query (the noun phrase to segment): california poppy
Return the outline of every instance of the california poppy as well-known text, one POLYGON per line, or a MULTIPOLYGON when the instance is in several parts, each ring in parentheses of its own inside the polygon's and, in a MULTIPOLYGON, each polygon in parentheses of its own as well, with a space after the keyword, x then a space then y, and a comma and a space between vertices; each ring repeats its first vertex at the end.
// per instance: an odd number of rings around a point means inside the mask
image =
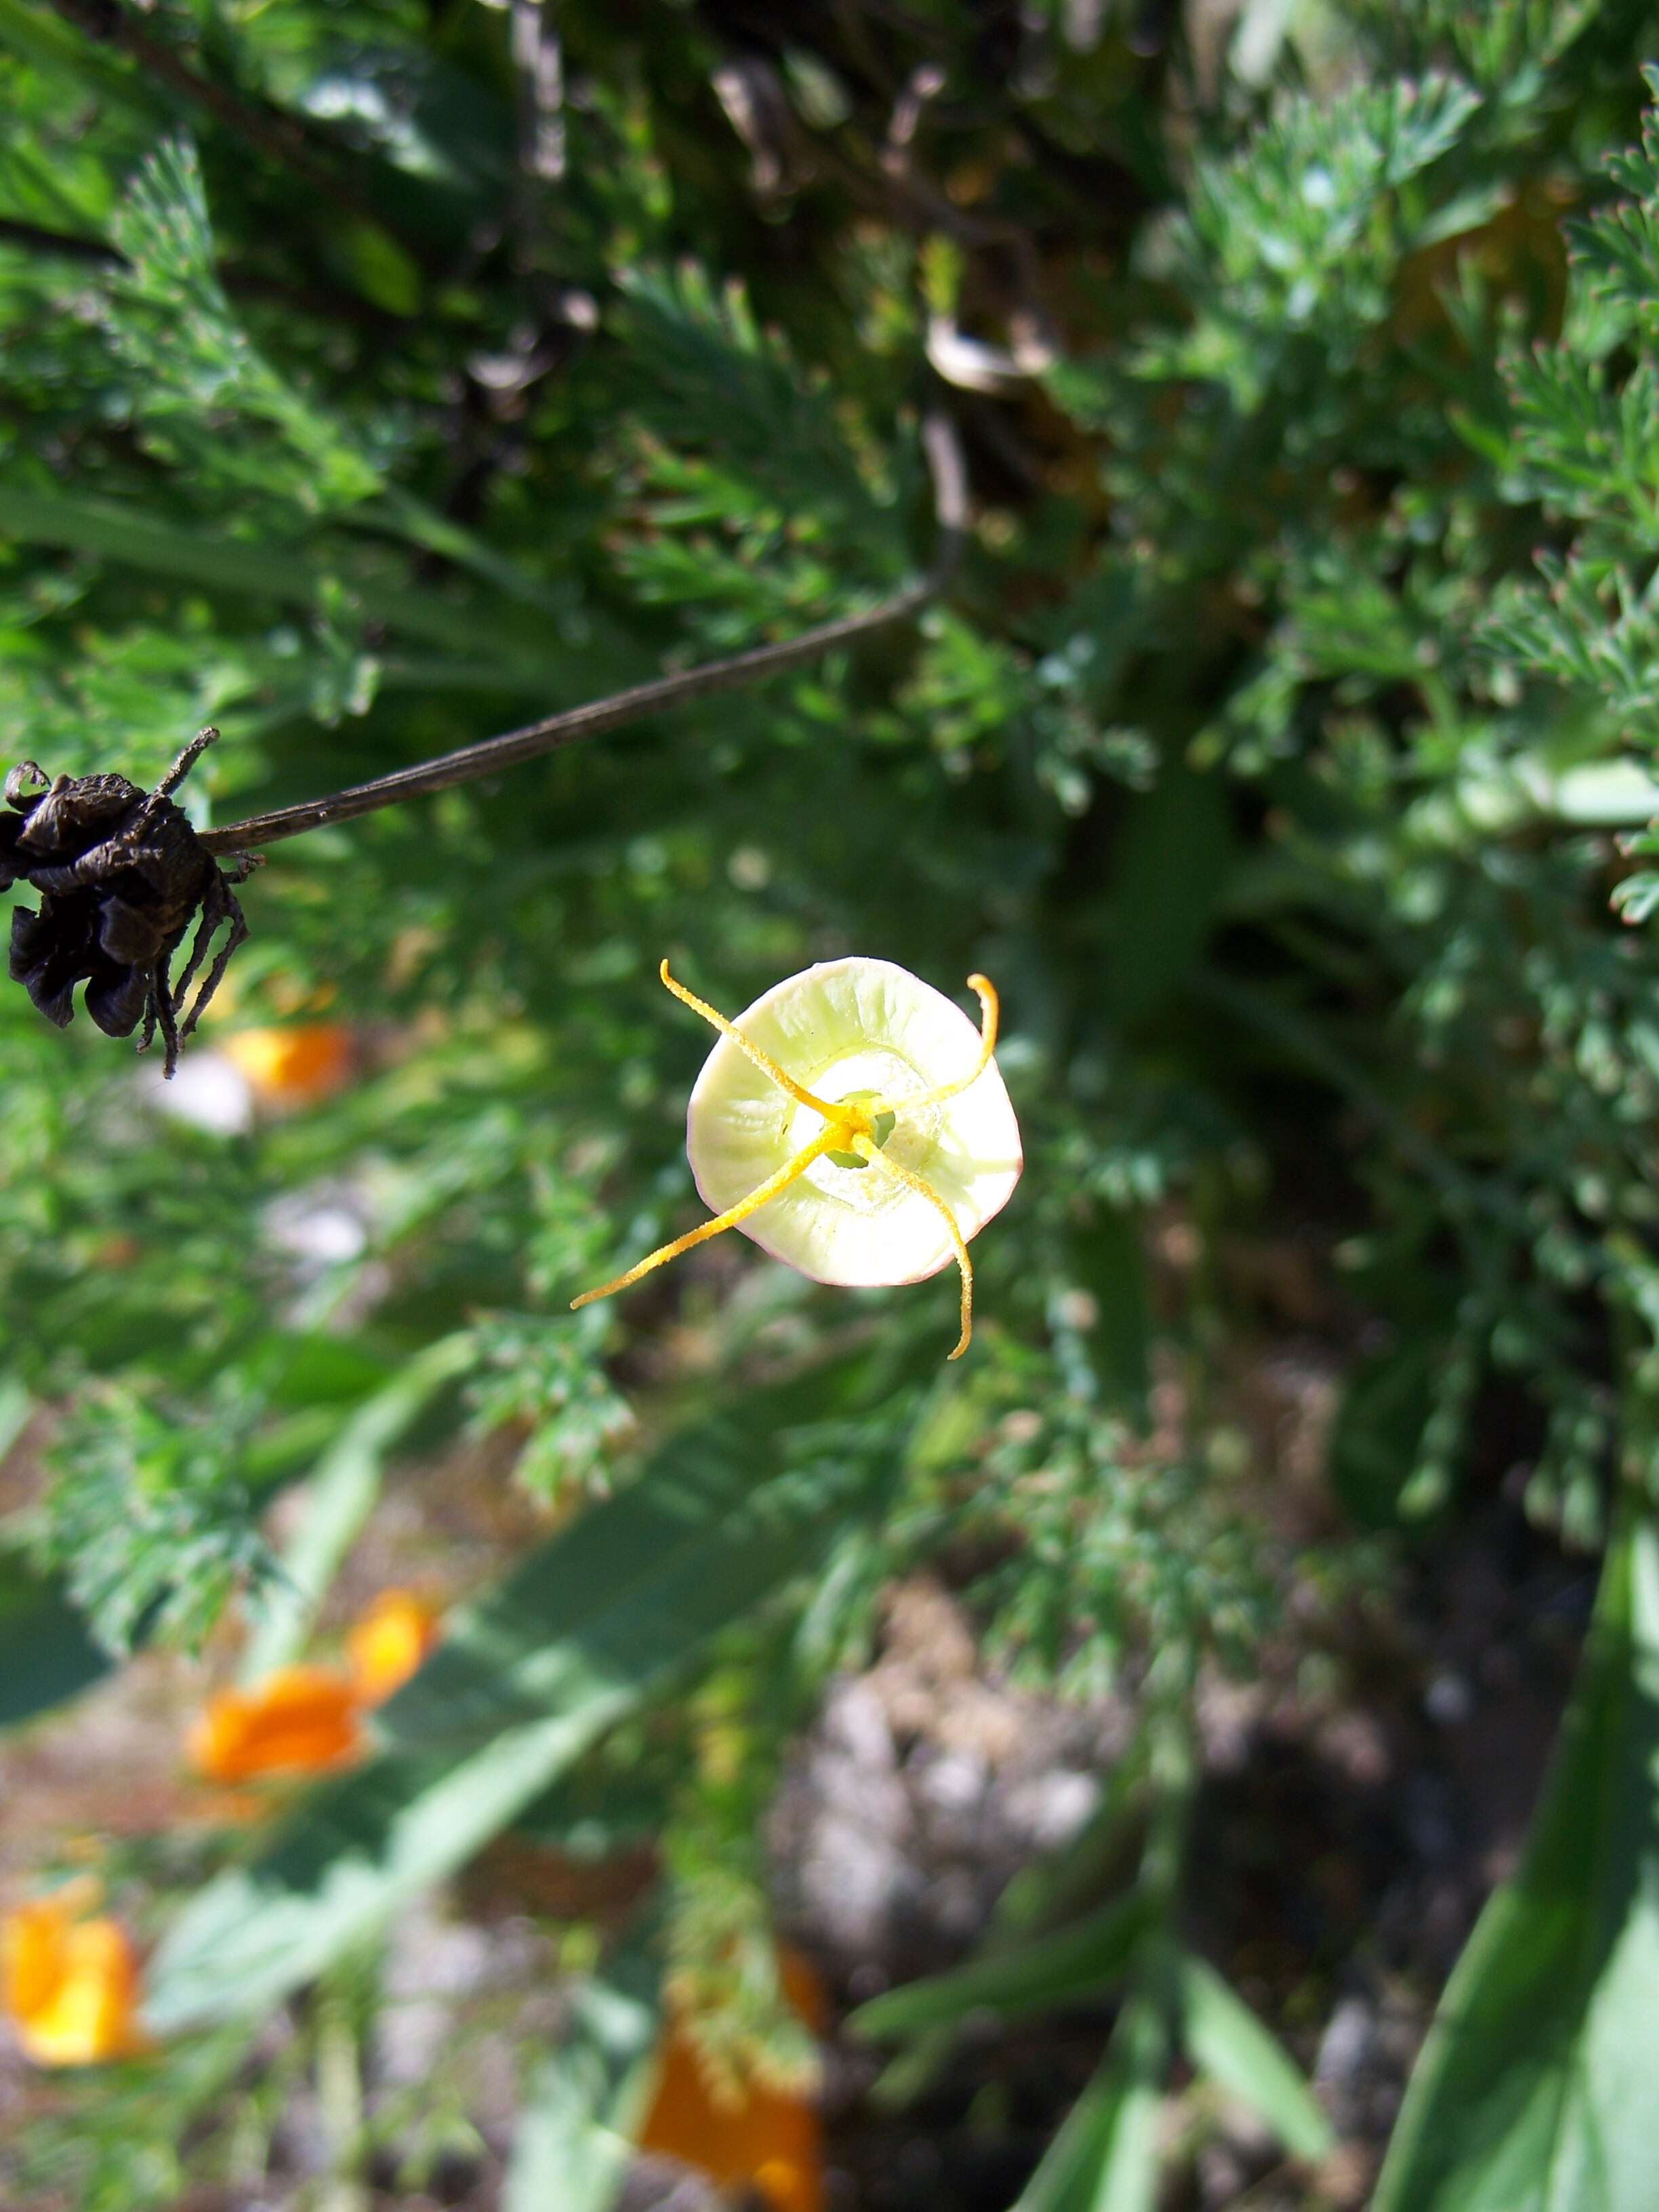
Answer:
POLYGON ((347 1633, 346 1644, 354 1682, 360 1702, 371 1707, 385 1701, 416 1672, 439 1637, 438 1617, 430 1607, 408 1589, 391 1589, 380 1594, 347 1633))
MULTIPOLYGON (((823 2212, 823 2187, 821 2127, 816 2106, 808 2096, 751 2078, 741 2084, 735 2097, 720 2098, 712 2088, 696 2045, 681 2024, 671 2024, 664 2039, 655 2096, 640 2136, 640 2148, 693 2166, 725 2186, 757 2190, 775 2212, 823 2212)), ((823 1996, 811 1966, 798 1955, 784 1952, 780 1957, 780 1977, 792 2010, 811 2029, 822 2026, 823 1996)))
POLYGON ((307 1774, 327 1769, 352 1756, 361 1747, 358 1692, 351 1679, 331 1670, 308 1665, 280 1668, 250 1689, 229 1689, 215 1694, 191 1731, 188 1749, 192 1765, 208 1780, 231 1784, 260 1776, 307 1774))
POLYGON ((21 2046, 31 2061, 49 2067, 84 2064, 134 2055, 149 2047, 136 2017, 140 1978, 135 1951, 125 1928, 111 1917, 85 1914, 91 1886, 77 1881, 50 1896, 21 1905, 0 1921, 0 1986, 21 2046))
POLYGON ((268 1105, 295 1107, 313 1104, 336 1093, 348 1084, 353 1073, 355 1053, 350 1030, 338 1023, 313 1022, 233 1031, 222 1037, 220 1048, 242 1073, 257 1099, 268 1105))

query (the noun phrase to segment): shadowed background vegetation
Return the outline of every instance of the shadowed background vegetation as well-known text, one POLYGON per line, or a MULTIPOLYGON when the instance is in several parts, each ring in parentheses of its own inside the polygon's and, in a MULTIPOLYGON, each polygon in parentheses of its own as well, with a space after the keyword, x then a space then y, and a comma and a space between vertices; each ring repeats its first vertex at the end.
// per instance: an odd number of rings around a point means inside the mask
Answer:
POLYGON ((29 1756, 118 1683, 258 1675, 328 1644, 341 1564, 394 1516, 450 1612, 439 1651, 379 1715, 373 1755, 276 1803, 107 1824, 100 1878, 143 1944, 148 2057, 3 2090, 0 2192, 42 2207, 464 2203, 605 2212, 626 2189, 668 1989, 703 2057, 804 2093, 813 2060, 774 1929, 812 1952, 830 1999, 826 2204, 1057 2212, 1229 2204, 1428 2212, 1647 2212, 1654 2179, 1659 1255, 1656 1250, 1659 155, 1642 69, 1659 36, 1625 0, 836 4, 483 0, 0 0, 0 760, 154 781, 200 724, 224 733, 184 795, 202 826, 336 789, 578 702, 875 604, 927 568, 935 538, 919 421, 943 404, 965 449, 975 527, 945 597, 854 650, 471 787, 282 844, 241 895, 254 934, 171 1090, 82 1019, 60 1036, 9 987, 0 1008, 0 1688, 12 1892, 88 1856, 28 1825, 29 1756), (784 975, 848 951, 896 960, 944 990, 994 977, 1027 1172, 977 1246, 978 1331, 955 1367, 951 1287, 827 1291, 728 1240, 578 1316, 569 1298, 696 1220, 683 1111, 707 1038, 657 988, 659 958, 732 1013, 784 975), (973 1924, 861 1955, 816 1922, 775 1805, 917 1588, 945 1595, 988 1692, 1094 1729, 1078 1815, 1000 1871, 973 1924), (493 1925, 509 1907, 544 1946, 514 2002, 469 1984, 427 2072, 394 2089, 376 2074, 388 1945, 416 1914, 493 1925), (511 2055, 501 2113, 466 2069, 486 2034, 511 2055), (1476 1910, 1506 1875, 1466 1948, 1401 2106, 1401 2083, 1476 1910), (1520 1844, 1576 1666, 1557 1765, 1520 1844))

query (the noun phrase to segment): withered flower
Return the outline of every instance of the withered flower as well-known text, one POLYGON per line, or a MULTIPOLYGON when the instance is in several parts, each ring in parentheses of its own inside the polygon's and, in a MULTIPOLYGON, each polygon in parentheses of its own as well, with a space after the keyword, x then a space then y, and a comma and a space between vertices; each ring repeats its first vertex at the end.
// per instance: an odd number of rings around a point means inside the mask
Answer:
POLYGON ((152 793, 117 775, 49 778, 33 762, 16 765, 5 778, 3 797, 11 814, 0 813, 0 891, 23 882, 42 896, 39 911, 20 907, 13 912, 9 971, 48 1020, 63 1028, 73 1019, 75 986, 84 982, 86 1012, 105 1034, 125 1037, 142 1023, 141 1052, 161 1035, 167 1077, 174 1073, 180 1047, 216 990, 247 928, 231 886, 245 879, 253 862, 242 857, 223 870, 170 796, 218 732, 210 728, 188 745, 152 793), (229 932, 188 1012, 184 1003, 219 929, 227 923, 229 932), (193 923, 198 925, 183 975, 173 983, 170 968, 193 923))

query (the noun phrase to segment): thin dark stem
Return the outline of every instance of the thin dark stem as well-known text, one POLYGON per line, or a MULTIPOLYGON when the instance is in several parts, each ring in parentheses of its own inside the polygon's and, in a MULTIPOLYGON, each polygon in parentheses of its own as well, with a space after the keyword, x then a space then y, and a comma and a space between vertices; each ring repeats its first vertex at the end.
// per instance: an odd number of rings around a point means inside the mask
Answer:
POLYGON ((200 841, 210 852, 243 852, 500 772, 563 746, 695 699, 763 680, 908 617, 936 597, 947 585, 960 556, 966 527, 967 487, 960 450, 947 417, 937 412, 924 420, 922 438, 933 478, 938 540, 933 563, 927 573, 875 608, 817 626, 793 640, 766 646, 674 676, 651 681, 344 791, 210 830, 200 841))
POLYGON ((79 261, 125 266, 125 258, 117 249, 94 238, 58 232, 33 223, 9 217, 0 217, 0 243, 13 245, 33 252, 79 261))

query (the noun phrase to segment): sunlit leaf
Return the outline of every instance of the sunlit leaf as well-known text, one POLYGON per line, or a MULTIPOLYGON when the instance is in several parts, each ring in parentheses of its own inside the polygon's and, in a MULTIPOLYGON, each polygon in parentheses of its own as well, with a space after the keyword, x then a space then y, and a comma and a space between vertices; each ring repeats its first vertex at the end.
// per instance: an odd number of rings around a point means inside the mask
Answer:
POLYGON ((1249 2106, 1293 2154, 1310 2160, 1324 2156, 1336 2139, 1329 2120, 1289 2054, 1224 1979, 1203 1960, 1189 1953, 1181 1954, 1176 1969, 1182 2046, 1192 2065, 1249 2106))
POLYGON ((757 1461, 777 1427, 823 1401, 788 1389, 758 1398, 742 1420, 718 1420, 672 1438, 623 1494, 590 1510, 524 1563, 497 1590, 450 1617, 442 1645, 380 1714, 386 1748, 362 1771, 319 1790, 251 1864, 222 1875, 187 1907, 165 1938, 149 1973, 147 2012, 159 2033, 219 2019, 271 2002, 380 1929, 398 1905, 457 1869, 611 1727, 690 1663, 701 1648, 807 1566, 867 1492, 875 1471, 856 1458, 769 1487, 757 1461))
POLYGON ((1012 2212, 1150 2212, 1156 2197, 1158 2167, 1158 2117, 1170 2052, 1168 2027, 1156 1998, 1139 1991, 1126 2002, 1115 2027, 1108 2057, 1067 2117, 1058 2136, 1015 2204, 1012 2212))
POLYGON ((1651 2121, 1659 2103, 1659 2051, 1650 2029, 1659 1977, 1659 1530, 1645 1517, 1620 1534, 1609 1553, 1580 1679, 1520 1872, 1492 1898, 1454 1973, 1411 2083, 1375 2201, 1376 2212, 1641 2212, 1659 2203, 1651 2121))

